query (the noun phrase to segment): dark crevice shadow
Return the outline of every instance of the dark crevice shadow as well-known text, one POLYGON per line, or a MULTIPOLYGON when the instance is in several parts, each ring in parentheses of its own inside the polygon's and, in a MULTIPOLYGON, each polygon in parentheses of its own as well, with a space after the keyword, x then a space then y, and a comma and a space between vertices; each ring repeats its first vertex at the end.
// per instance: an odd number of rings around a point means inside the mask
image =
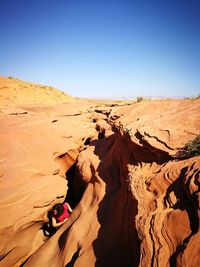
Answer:
POLYGON ((84 145, 86 146, 90 144, 91 140, 91 138, 89 137, 85 140, 84 145))
MULTIPOLYGON (((178 255, 182 254, 186 248, 188 243, 189 242, 191 237, 198 232, 199 226, 199 220, 197 211, 198 209, 197 205, 198 201, 197 199, 197 195, 193 193, 189 199, 183 187, 183 180, 186 175, 188 171, 188 167, 184 167, 181 171, 179 178, 173 183, 169 186, 167 190, 165 200, 164 198, 165 206, 168 201, 170 193, 173 192, 178 200, 176 204, 171 207, 175 210, 177 209, 184 210, 187 212, 190 224, 191 234, 186 237, 181 244, 177 246, 176 250, 171 256, 169 261, 170 263, 170 267, 174 267, 176 266, 176 262, 178 255)), ((196 178, 197 172, 195 169, 193 173, 188 179, 190 181, 193 174, 195 175, 196 178)))
POLYGON ((139 141, 142 146, 142 147, 132 142, 130 137, 128 133, 126 137, 127 139, 127 140, 133 149, 139 153, 139 155, 138 159, 135 159, 139 162, 143 162, 148 163, 155 162, 159 164, 162 164, 167 162, 174 159, 173 158, 173 157, 169 155, 169 153, 158 148, 154 147, 145 140, 144 140, 142 136, 138 131, 135 135, 135 136, 139 141))
POLYGON ((57 229, 54 227, 53 228, 52 222, 51 211, 48 211, 47 218, 48 216, 48 222, 44 223, 42 227, 41 228, 45 237, 49 238, 53 235, 55 234, 57 229))
MULTIPOLYGON (((95 149, 94 153, 99 157, 100 163, 96 171, 99 175, 106 185, 106 190, 105 195, 99 205, 97 213, 98 220, 101 226, 100 227, 97 238, 93 242, 93 247, 96 259, 95 267, 114 266, 114 267, 121 266, 138 266, 140 257, 140 244, 135 224, 135 217, 138 212, 137 207, 137 203, 129 189, 129 186, 126 181, 128 173, 127 166, 128 162, 123 164, 123 154, 127 147, 125 146, 123 151, 119 151, 113 152, 113 147, 117 147, 117 151, 119 149, 118 144, 114 144, 117 136, 113 135, 106 138, 93 142, 95 149), (105 149, 101 149, 103 145, 105 149)), ((98 182, 97 178, 93 176, 93 183, 98 182)))
POLYGON ((73 267, 79 255, 80 249, 80 247, 74 254, 71 260, 68 264, 65 265, 65 267, 73 267))
POLYGON ((27 263, 31 256, 29 256, 23 263, 18 266, 20 267, 24 267, 26 263, 27 263))
POLYGON ((105 134, 105 131, 100 132, 98 134, 98 138, 99 140, 104 138, 105 134))
POLYGON ((67 236, 70 230, 70 228, 67 228, 60 236, 58 240, 58 244, 61 251, 63 248, 64 246, 65 248, 66 240, 67 236))
POLYGON ((68 182, 68 187, 67 194, 65 200, 65 202, 69 203, 69 204, 73 210, 74 209, 80 201, 84 193, 86 186, 82 179, 80 179, 79 171, 77 167, 77 163, 75 162, 69 169, 66 173, 66 178, 68 182))

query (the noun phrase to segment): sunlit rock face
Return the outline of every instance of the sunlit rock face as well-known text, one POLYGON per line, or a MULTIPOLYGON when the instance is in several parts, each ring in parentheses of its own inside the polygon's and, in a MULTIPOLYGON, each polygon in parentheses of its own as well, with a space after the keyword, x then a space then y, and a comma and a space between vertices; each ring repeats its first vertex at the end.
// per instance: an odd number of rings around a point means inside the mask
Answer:
POLYGON ((73 103, 53 106, 40 106, 18 107, 18 115, 11 115, 9 108, 3 108, 0 117, 2 128, 1 134, 2 146, 1 152, 0 213, 3 219, 0 223, 1 245, 1 257, 0 266, 33 266, 65 266, 98 266, 128 266, 200 266, 199 247, 200 238, 199 229, 199 181, 200 157, 181 157, 180 152, 188 141, 193 140, 200 131, 200 100, 173 100, 149 101, 120 105, 98 103, 86 102, 73 103), (48 221, 48 212, 54 204, 67 200, 73 208, 72 216, 51 237, 45 236, 43 227, 48 221), (19 109, 23 110, 24 114, 20 114, 19 109))

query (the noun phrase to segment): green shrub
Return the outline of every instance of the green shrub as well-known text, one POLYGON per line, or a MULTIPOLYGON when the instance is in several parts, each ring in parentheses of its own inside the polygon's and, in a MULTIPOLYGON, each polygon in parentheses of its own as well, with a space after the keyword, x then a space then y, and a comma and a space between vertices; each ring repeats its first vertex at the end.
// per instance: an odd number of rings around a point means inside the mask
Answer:
POLYGON ((185 155, 188 156, 195 156, 200 155, 200 133, 195 139, 186 144, 185 149, 184 147, 185 153, 185 155))
POLYGON ((140 102, 144 100, 143 97, 137 97, 137 102, 140 102))

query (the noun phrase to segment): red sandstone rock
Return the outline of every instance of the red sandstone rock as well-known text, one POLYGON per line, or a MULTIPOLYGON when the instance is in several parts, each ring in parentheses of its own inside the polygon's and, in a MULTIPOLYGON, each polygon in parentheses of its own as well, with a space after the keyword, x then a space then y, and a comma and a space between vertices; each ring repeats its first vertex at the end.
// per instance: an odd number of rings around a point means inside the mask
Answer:
MULTIPOLYGON (((109 124, 101 119, 94 123, 88 109, 95 110, 87 103, 82 103, 41 107, 20 107, 29 114, 11 115, 3 108, 0 119, 3 131, 1 131, 1 161, 2 165, 0 187, 0 213, 3 220, 0 224, 1 244, 1 257, 0 266, 18 266, 29 257, 24 266, 36 267, 41 266, 91 266, 160 266, 200 266, 199 247, 200 238, 199 229, 199 213, 200 156, 184 159, 178 157, 179 150, 200 132, 200 100, 164 100, 162 101, 149 101, 122 107, 116 107, 107 115, 109 124), (65 195, 73 194, 76 206, 67 222, 49 239, 45 239, 41 227, 47 220, 47 212, 55 203, 64 201, 65 195), (95 128, 105 131, 105 136, 98 140, 98 134, 95 128), (66 180, 74 179, 72 185, 67 184, 64 173, 68 170, 66 180), (74 170, 70 171, 75 161, 74 170)), ((20 112, 19 107, 16 113, 20 112)))

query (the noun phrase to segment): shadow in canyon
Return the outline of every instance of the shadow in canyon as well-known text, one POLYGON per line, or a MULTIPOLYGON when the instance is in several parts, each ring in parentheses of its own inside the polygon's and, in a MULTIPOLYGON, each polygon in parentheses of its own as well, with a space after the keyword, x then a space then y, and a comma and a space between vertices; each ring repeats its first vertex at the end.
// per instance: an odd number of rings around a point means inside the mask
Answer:
MULTIPOLYGON (((177 180, 170 185, 167 190, 165 200, 164 198, 165 203, 170 198, 170 194, 173 192, 176 197, 177 201, 174 205, 171 206, 174 210, 179 209, 183 211, 184 209, 187 213, 187 214, 189 221, 189 226, 188 226, 191 230, 191 232, 177 247, 175 251, 171 256, 169 262, 170 262, 170 266, 173 267, 177 266, 177 259, 178 255, 182 254, 186 248, 188 243, 189 243, 191 237, 198 232, 199 227, 198 208, 198 204, 197 195, 193 192, 190 197, 188 195, 183 185, 184 185, 184 177, 186 177, 187 172, 193 169, 194 163, 190 168, 188 171, 189 167, 184 167, 181 171, 180 175, 177 180)), ((198 169, 194 169, 190 176, 188 178, 186 183, 185 184, 189 191, 189 184, 193 176, 196 180, 199 176, 200 172, 198 169)))
POLYGON ((140 249, 140 245, 135 223, 135 217, 137 214, 137 203, 128 187, 127 178, 128 172, 125 151, 120 151, 120 149, 124 150, 124 148, 120 148, 116 142, 116 136, 114 135, 109 136, 109 137, 93 142, 95 149, 94 153, 99 157, 100 163, 93 177, 91 182, 101 187, 105 182, 105 194, 99 205, 97 213, 98 220, 100 224, 100 228, 98 233, 98 237, 93 242, 93 246, 96 259, 95 267, 112 266, 139 266, 140 249))

